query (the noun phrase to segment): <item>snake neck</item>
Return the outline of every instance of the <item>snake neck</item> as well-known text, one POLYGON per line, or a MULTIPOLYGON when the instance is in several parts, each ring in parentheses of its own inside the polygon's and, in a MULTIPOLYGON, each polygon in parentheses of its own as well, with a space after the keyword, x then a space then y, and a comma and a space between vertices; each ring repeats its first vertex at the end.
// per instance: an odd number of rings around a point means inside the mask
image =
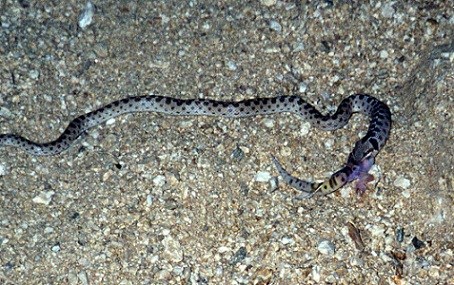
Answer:
POLYGON ((356 185, 356 189, 358 193, 362 193, 365 191, 367 183, 371 181, 373 177, 368 173, 374 164, 375 160, 375 156, 371 153, 358 163, 353 163, 350 161, 342 168, 331 176, 327 181, 320 183, 314 183, 313 186, 314 192, 318 192, 322 195, 329 194, 337 190, 347 184, 355 180, 359 180, 356 185))

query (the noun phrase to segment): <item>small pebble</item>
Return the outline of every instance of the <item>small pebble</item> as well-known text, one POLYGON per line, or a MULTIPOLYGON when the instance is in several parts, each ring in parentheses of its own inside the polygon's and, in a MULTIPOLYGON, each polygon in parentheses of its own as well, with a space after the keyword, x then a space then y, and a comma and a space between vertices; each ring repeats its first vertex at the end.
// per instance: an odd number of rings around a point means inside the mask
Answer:
POLYGON ((51 249, 52 251, 56 253, 60 251, 61 248, 59 244, 54 245, 51 249))
POLYGON ((293 243, 293 239, 288 237, 284 237, 281 239, 281 243, 285 245, 290 244, 291 244, 293 243))
POLYGON ((297 42, 293 44, 293 52, 300 52, 304 50, 305 48, 304 43, 302 42, 297 42))
POLYGON ((320 273, 321 269, 320 266, 316 265, 312 267, 311 276, 312 274, 312 279, 317 283, 319 283, 321 279, 321 275, 320 273))
POLYGON ((327 255, 334 255, 335 251, 335 246, 331 241, 327 240, 322 240, 319 244, 317 248, 318 249, 320 253, 327 255))
POLYGON ((10 118, 14 117, 13 116, 12 112, 8 109, 4 107, 0 107, 0 117, 10 118))
POLYGON ((6 165, 2 163, 1 165, 0 163, 0 176, 2 176, 6 175, 6 165))
POLYGON ((268 182, 271 178, 271 176, 269 172, 263 171, 259 171, 255 176, 255 181, 260 182, 268 182))
POLYGON ((218 252, 222 254, 230 251, 231 250, 230 248, 225 246, 222 246, 218 248, 218 252))
POLYGON ((180 122, 179 121, 179 126, 182 128, 189 128, 193 127, 194 121, 195 120, 184 120, 180 122))
POLYGON ((403 242, 404 238, 404 229, 402 228, 398 228, 395 233, 396 240, 400 243, 403 242))
POLYGON ((305 93, 307 89, 307 84, 304 82, 300 82, 298 85, 299 92, 301 93, 305 93))
POLYGON ((103 58, 104 58, 108 57, 109 53, 108 47, 104 44, 103 43, 99 43, 94 46, 94 51, 98 57, 103 58))
POLYGON ((77 275, 80 282, 80 283, 84 285, 88 285, 89 284, 88 277, 87 273, 84 271, 82 271, 77 274, 77 275))
POLYGON ((275 122, 276 121, 270 118, 265 118, 263 121, 264 125, 268 128, 274 128, 275 122))
POLYGON ((32 199, 33 202, 39 204, 49 205, 51 201, 53 196, 56 193, 53 191, 46 191, 48 192, 43 192, 36 196, 32 199))
POLYGON ((231 266, 232 265, 235 265, 243 260, 247 255, 247 251, 245 247, 240 247, 237 251, 232 257, 230 261, 231 266))
POLYGON ((395 180, 393 184, 395 185, 393 186, 399 187, 405 189, 406 189, 411 185, 410 180, 405 178, 401 176, 402 177, 399 177, 395 180))
POLYGON ((54 229, 51 227, 47 227, 44 229, 44 233, 48 234, 54 232, 54 229))
POLYGON ((276 177, 272 177, 269 181, 270 186, 270 190, 273 191, 277 189, 278 187, 278 178, 276 177))
POLYGON ((285 157, 289 157, 292 156, 292 149, 290 147, 286 146, 282 147, 282 148, 280 152, 280 156, 281 155, 285 157))
POLYGON ((378 237, 383 237, 385 232, 385 227, 384 229, 383 225, 372 225, 369 230, 371 234, 372 235, 378 237))
POLYGON ((36 79, 34 80, 38 79, 39 75, 40 75, 39 71, 35 70, 31 70, 30 72, 29 70, 29 75, 31 79, 36 79))
POLYGON ((311 124, 308 122, 303 122, 301 125, 300 134, 301 136, 305 136, 306 135, 310 132, 311 124))
POLYGON ((261 0, 260 3, 265 6, 269 7, 275 5, 277 2, 277 0, 261 0))
POLYGON ((67 276, 67 278, 68 284, 72 285, 76 285, 78 284, 78 280, 77 275, 73 272, 69 272, 67 276))
POLYGON ((412 242, 412 243, 415 248, 415 249, 419 249, 425 247, 425 243, 417 238, 418 237, 414 237, 411 242, 412 242))
POLYGON ((388 58, 388 52, 385 50, 381 50, 383 51, 380 51, 379 55, 381 59, 385 59, 388 58))
POLYGON ((94 10, 94 5, 89 1, 88 1, 85 6, 79 17, 79 19, 78 24, 81 29, 85 29, 87 26, 91 24, 93 20, 94 10))
POLYGON ((395 12, 395 10, 393 6, 395 2, 393 1, 386 3, 381 7, 381 13, 383 17, 388 18, 392 18, 394 16, 395 12))
POLYGON ((270 28, 278 33, 280 33, 282 31, 282 27, 277 21, 273 20, 271 20, 269 24, 270 28))
POLYGON ((411 197, 411 195, 410 191, 406 190, 403 190, 401 193, 401 194, 404 198, 408 198, 407 199, 411 197))
POLYGON ((334 139, 330 138, 328 140, 327 138, 324 142, 324 145, 326 149, 331 150, 333 149, 334 141, 334 139))
POLYGON ((146 201, 146 205, 147 207, 151 207, 153 203, 154 199, 152 195, 150 194, 148 195, 147 196, 146 201))
POLYGON ((175 266, 173 269, 173 273, 178 276, 181 276, 182 275, 184 271, 184 267, 180 266, 175 266))
POLYGON ((231 157, 236 160, 239 161, 241 161, 244 157, 244 153, 242 149, 238 146, 232 151, 231 157))
POLYGON ((173 239, 170 235, 167 235, 162 241, 163 247, 164 245, 164 250, 163 254, 165 258, 165 259, 169 260, 173 262, 179 262, 183 260, 183 256, 184 256, 183 250, 178 240, 173 239))
POLYGON ((153 184, 158 187, 161 187, 165 185, 166 181, 166 179, 164 175, 159 175, 154 178, 153 179, 153 184))
POLYGON ((238 69, 238 68, 237 64, 233 61, 230 60, 226 62, 226 65, 229 70, 234 71, 238 69))

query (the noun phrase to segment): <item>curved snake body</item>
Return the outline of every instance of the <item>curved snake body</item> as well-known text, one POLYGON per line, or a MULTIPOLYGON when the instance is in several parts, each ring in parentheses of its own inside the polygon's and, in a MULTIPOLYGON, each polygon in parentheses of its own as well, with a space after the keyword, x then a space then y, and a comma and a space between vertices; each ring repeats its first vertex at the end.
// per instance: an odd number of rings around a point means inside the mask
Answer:
POLYGON ((187 115, 218 116, 234 118, 289 112, 297 115, 323 130, 336 130, 346 125, 353 113, 362 113, 371 118, 367 134, 357 142, 344 167, 332 175, 330 179, 322 183, 314 183, 301 180, 289 174, 274 157, 272 159, 279 173, 287 184, 311 195, 316 193, 327 194, 332 192, 352 181, 358 179, 357 190, 361 192, 365 190, 365 185, 370 178, 368 172, 374 163, 374 159, 387 140, 391 126, 391 114, 386 104, 371 96, 364 94, 355 94, 344 99, 333 115, 323 115, 311 105, 298 96, 282 96, 270 98, 261 98, 232 102, 219 101, 207 99, 178 99, 169 97, 150 95, 125 98, 111 103, 103 107, 78 117, 71 121, 63 133, 55 140, 45 143, 38 143, 15 134, 0 134, 0 146, 12 146, 20 148, 32 155, 56 155, 69 148, 74 141, 85 131, 110 119, 126 113, 141 112, 154 112, 172 115, 187 115))

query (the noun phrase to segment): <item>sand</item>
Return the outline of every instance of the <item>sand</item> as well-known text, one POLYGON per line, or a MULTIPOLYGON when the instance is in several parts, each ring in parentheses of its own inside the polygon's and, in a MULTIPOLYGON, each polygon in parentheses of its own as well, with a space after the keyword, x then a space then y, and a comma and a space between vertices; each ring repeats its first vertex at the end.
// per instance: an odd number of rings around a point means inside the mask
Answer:
POLYGON ((0 133, 17 133, 41 142, 56 139, 72 118, 125 96, 156 94, 184 98, 207 98, 229 100, 298 94, 324 112, 333 111, 342 99, 357 92, 369 93, 388 104, 394 117, 390 140, 377 157, 373 173, 376 179, 366 194, 358 198, 352 184, 331 195, 310 199, 298 199, 298 192, 284 184, 274 185, 277 175, 269 154, 275 154, 289 171, 304 179, 324 180, 343 165, 354 143, 367 130, 367 118, 358 114, 341 130, 326 133, 289 114, 232 120, 206 117, 171 117, 153 114, 125 115, 87 132, 70 150, 58 156, 34 157, 10 146, 0 149, 0 284, 454 284, 453 115, 454 10, 449 1, 373 2, 363 4, 347 1, 216 1, 94 1, 92 18, 82 12, 88 3, 79 1, 42 2, 6 0, 0 4, 0 133))

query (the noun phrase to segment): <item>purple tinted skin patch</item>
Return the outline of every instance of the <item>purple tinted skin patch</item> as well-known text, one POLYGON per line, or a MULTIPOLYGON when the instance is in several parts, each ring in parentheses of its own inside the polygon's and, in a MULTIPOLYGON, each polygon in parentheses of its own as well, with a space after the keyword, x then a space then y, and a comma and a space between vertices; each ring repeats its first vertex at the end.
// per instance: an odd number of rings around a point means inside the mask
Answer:
POLYGON ((367 189, 367 184, 372 181, 373 181, 374 177, 370 174, 368 173, 374 164, 375 160, 373 155, 372 157, 372 155, 365 158, 358 164, 350 166, 352 170, 352 172, 348 177, 348 182, 351 182, 357 179, 356 186, 356 193, 360 195, 364 194, 367 189))

